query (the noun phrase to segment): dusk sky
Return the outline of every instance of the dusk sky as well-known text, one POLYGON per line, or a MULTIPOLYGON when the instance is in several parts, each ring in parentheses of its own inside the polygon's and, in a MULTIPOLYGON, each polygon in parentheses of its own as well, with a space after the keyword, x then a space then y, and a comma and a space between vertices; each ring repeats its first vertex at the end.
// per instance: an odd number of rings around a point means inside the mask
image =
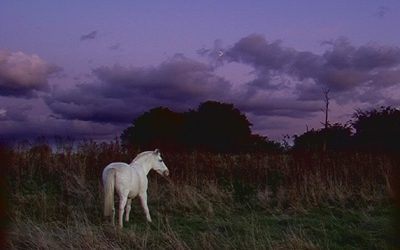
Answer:
POLYGON ((369 0, 335 1, 308 0, 302 1, 279 0, 272 1, 166 1, 98 0, 94 1, 60 0, 0 0, 0 138, 4 140, 58 135, 99 140, 108 140, 120 135, 135 117, 152 108, 164 106, 176 111, 194 109, 202 102, 210 100, 232 103, 246 114, 252 124, 252 131, 279 141, 286 135, 302 134, 308 128, 320 128, 323 120, 323 91, 329 89, 331 101, 329 119, 332 123, 349 121, 355 109, 365 109, 387 105, 398 107, 400 103, 400 1, 369 0))

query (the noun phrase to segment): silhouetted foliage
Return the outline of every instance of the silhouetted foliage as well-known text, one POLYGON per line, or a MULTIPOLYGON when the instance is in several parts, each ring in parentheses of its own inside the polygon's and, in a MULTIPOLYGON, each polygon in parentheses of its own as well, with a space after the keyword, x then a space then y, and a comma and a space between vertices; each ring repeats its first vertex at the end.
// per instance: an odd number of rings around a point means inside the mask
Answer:
POLYGON ((184 124, 184 115, 172 111, 167 108, 161 107, 151 109, 151 110, 138 117, 133 121, 133 125, 124 130, 121 136, 122 144, 129 145, 136 145, 146 149, 151 149, 154 147, 170 148, 183 143, 182 133, 184 124))
POLYGON ((327 129, 310 130, 299 136, 295 136, 293 149, 297 150, 318 151, 322 150, 326 142, 326 149, 335 151, 351 149, 355 150, 380 151, 393 151, 400 150, 400 111, 392 107, 380 107, 380 108, 367 111, 357 110, 353 117, 352 126, 356 132, 352 136, 351 128, 337 123, 328 127, 327 129))
POLYGON ((219 152, 267 151, 280 151, 280 144, 272 142, 258 135, 252 135, 250 128, 251 124, 245 115, 240 112, 233 104, 229 104, 212 101, 208 101, 199 105, 198 109, 189 111, 185 113, 177 113, 161 107, 151 110, 145 113, 134 120, 132 126, 126 129, 121 136, 122 142, 126 145, 133 145, 145 148, 160 147, 166 149, 194 150, 194 149, 206 151, 219 152))
POLYGON ((246 146, 246 151, 251 152, 268 152, 279 153, 285 151, 285 150, 284 146, 277 142, 269 140, 267 137, 258 135, 259 134, 252 134, 249 142, 246 146))
POLYGON ((357 110, 353 117, 355 118, 352 124, 355 130, 355 134, 354 137, 357 147, 364 150, 385 151, 400 150, 400 111, 391 107, 380 107, 379 109, 375 109, 368 111, 357 110))
POLYGON ((244 114, 243 114, 231 104, 220 103, 212 101, 201 103, 196 112, 191 112, 188 114, 187 133, 189 143, 201 148, 216 151, 232 151, 239 150, 250 139, 251 133, 250 127, 251 125, 244 114))
POLYGON ((299 136, 295 135, 293 150, 319 151, 323 150, 325 143, 326 147, 326 150, 333 151, 337 151, 346 150, 351 147, 352 136, 351 127, 337 123, 328 126, 328 128, 324 128, 316 130, 312 129, 299 136))

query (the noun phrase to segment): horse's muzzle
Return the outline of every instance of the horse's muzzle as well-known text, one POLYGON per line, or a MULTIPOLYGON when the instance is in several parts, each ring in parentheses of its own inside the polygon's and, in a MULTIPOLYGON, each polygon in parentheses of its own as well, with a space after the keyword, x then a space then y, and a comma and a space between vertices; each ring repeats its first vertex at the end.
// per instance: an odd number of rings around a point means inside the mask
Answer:
POLYGON ((167 170, 166 169, 163 173, 164 176, 167 177, 169 176, 169 171, 167 170))

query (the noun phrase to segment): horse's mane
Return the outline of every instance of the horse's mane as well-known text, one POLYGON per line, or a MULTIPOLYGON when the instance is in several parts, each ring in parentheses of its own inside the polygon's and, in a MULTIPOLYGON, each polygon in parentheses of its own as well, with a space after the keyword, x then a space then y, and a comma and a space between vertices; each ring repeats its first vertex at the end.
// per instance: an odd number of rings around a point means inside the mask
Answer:
POLYGON ((140 153, 132 160, 131 164, 139 159, 144 156, 150 154, 148 153, 153 153, 153 151, 145 151, 140 153))

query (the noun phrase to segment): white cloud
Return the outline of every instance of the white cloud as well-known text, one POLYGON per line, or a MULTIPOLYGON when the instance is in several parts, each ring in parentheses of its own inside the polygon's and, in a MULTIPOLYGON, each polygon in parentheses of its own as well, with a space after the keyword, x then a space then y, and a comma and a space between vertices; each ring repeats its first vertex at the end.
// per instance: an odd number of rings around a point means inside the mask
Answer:
POLYGON ((3 108, 0 108, 0 117, 5 117, 7 114, 7 110, 3 108))
POLYGON ((48 87, 48 77, 53 73, 60 70, 60 68, 54 65, 49 64, 37 55, 29 55, 20 51, 16 52, 11 52, 7 50, 0 50, 0 95, 5 96, 23 96, 27 97, 31 96, 33 90, 46 90, 48 87))

